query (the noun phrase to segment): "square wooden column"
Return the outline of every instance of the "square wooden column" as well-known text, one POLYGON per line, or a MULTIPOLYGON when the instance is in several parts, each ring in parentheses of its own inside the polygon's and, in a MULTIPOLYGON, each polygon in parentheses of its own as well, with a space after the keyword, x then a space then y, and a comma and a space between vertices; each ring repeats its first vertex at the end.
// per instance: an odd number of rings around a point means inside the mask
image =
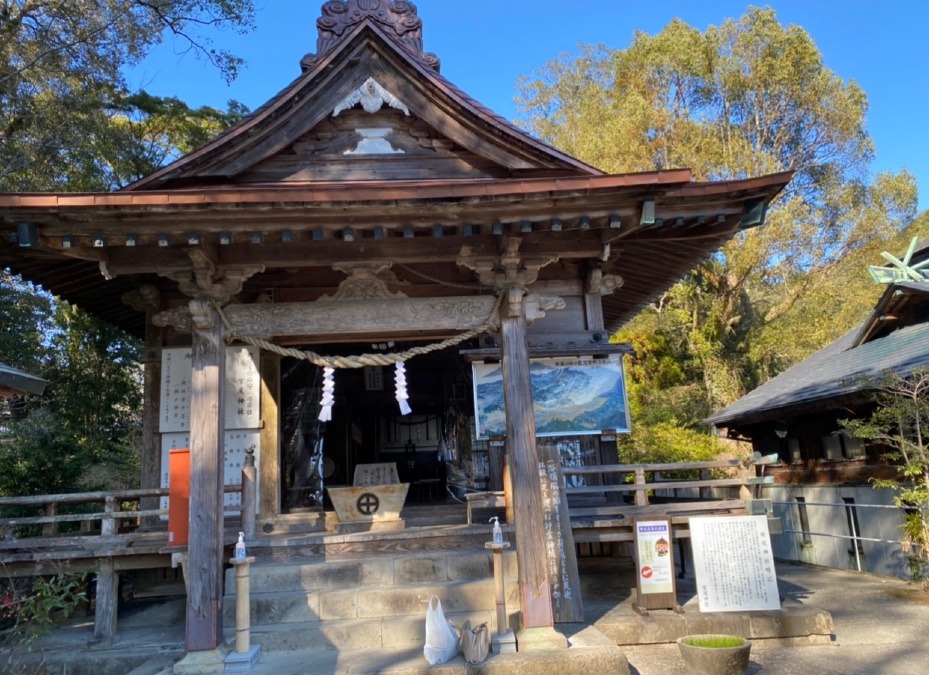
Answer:
POLYGON ((543 519, 539 457, 536 445, 535 420, 533 411, 525 313, 521 310, 518 316, 508 316, 505 308, 501 316, 501 329, 502 369, 506 415, 506 434, 509 454, 514 507, 519 589, 523 628, 553 627, 554 623, 548 574, 543 519))
POLYGON ((258 480, 260 488, 259 523, 270 523, 281 513, 280 436, 280 423, 281 355, 262 350, 260 358, 261 391, 260 410, 263 424, 260 433, 260 467, 258 480))
POLYGON ((191 300, 190 305, 193 320, 192 343, 191 412, 190 437, 190 504, 188 557, 186 570, 188 592, 186 612, 186 647, 188 651, 214 650, 221 644, 223 637, 222 614, 222 584, 224 517, 223 460, 224 426, 225 346, 222 337, 222 324, 216 311, 207 301, 191 300))

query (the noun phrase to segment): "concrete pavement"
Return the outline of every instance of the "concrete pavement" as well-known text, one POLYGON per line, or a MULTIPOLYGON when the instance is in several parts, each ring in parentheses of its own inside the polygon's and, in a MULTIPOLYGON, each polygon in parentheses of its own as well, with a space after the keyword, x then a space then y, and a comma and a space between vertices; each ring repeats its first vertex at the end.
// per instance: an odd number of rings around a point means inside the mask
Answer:
MULTIPOLYGON (((784 607, 816 608, 832 613, 834 635, 830 644, 816 645, 770 640, 753 641, 750 672, 774 675, 817 674, 867 675, 883 673, 910 675, 929 673, 929 595, 904 581, 811 567, 778 564, 778 584, 784 607)), ((30 666, 21 672, 108 675, 159 675, 172 672, 173 665, 183 654, 183 600, 174 600, 142 611, 130 612, 120 618, 119 637, 110 645, 92 643, 92 620, 84 620, 62 627, 35 645, 33 656, 47 664, 30 666)), ((556 661, 546 661, 544 652, 492 656, 481 666, 468 666, 460 656, 448 663, 430 669, 419 648, 402 651, 302 651, 262 653, 253 675, 286 675, 336 673, 470 673, 533 674, 546 672, 556 661)), ((557 628, 586 648, 567 650, 583 658, 561 662, 559 673, 632 673, 638 675, 678 675, 686 672, 675 643, 617 647, 602 642, 602 635, 581 624, 561 624, 557 628)), ((587 603, 592 620, 616 608, 607 597, 587 603)), ((679 598, 687 613, 699 611, 686 582, 679 585, 679 598)))

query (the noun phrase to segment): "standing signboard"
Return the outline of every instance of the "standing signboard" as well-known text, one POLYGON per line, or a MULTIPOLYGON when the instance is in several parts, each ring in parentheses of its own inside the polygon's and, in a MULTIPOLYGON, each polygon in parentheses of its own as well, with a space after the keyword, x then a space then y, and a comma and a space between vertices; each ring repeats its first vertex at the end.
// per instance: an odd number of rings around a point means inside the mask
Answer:
POLYGON ((636 611, 645 614, 651 609, 679 609, 676 599, 671 523, 669 519, 653 519, 651 520, 635 520, 634 525, 634 540, 637 580, 637 594, 636 611))
POLYGON ((781 609, 770 536, 766 515, 750 516, 692 517, 689 521, 700 612, 714 612, 764 610, 781 609))

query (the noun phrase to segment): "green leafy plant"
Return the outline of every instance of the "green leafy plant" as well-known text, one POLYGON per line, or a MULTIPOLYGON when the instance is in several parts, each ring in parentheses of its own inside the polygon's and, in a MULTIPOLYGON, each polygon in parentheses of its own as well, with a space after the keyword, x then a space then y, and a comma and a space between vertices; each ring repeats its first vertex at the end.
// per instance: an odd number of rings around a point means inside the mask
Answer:
POLYGON ((895 494, 894 503, 906 512, 902 532, 913 578, 929 586, 929 368, 919 368, 907 375, 892 373, 877 381, 866 385, 873 392, 872 397, 876 407, 867 418, 847 420, 842 423, 843 430, 853 435, 879 445, 885 449, 884 457, 898 465, 898 476, 893 479, 876 479, 871 482, 875 488, 892 490, 895 494))
POLYGON ((9 578, 0 594, 0 673, 27 672, 27 665, 21 662, 23 654, 32 651, 36 639, 45 634, 58 622, 69 617, 80 604, 87 600, 86 584, 90 572, 77 573, 63 573, 48 577, 37 577, 25 586, 16 579, 9 578))

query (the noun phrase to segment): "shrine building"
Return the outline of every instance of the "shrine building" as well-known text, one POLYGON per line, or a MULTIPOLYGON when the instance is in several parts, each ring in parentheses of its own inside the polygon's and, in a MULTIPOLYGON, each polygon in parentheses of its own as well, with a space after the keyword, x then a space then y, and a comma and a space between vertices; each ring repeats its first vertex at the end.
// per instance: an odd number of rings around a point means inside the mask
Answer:
MULTIPOLYGON (((248 449, 254 449, 258 467, 257 536, 326 530, 332 507, 328 488, 351 485, 358 465, 395 463, 400 483, 409 483, 408 504, 437 504, 475 492, 504 490, 514 526, 522 626, 549 627, 556 621, 547 566, 540 447, 557 439, 556 450, 580 464, 616 463, 616 435, 630 430, 621 375, 626 346, 609 343, 611 334, 741 230, 762 225, 766 208, 790 180, 789 173, 715 182, 694 182, 688 169, 609 175, 536 139, 477 102, 441 75, 439 59, 423 49, 423 27, 412 2, 332 0, 322 5, 316 50, 301 61, 299 75, 257 110, 201 148, 120 190, 108 193, 0 194, 0 265, 144 342, 143 487, 166 486, 170 449, 190 450, 187 645, 189 650, 212 650, 222 641, 222 575, 231 542, 223 525, 224 483, 235 483, 248 449), (532 395, 535 373, 571 388, 568 398, 552 389, 532 395), (610 380, 599 398, 581 395, 610 380)), ((569 527, 562 543, 573 550, 569 527)))

